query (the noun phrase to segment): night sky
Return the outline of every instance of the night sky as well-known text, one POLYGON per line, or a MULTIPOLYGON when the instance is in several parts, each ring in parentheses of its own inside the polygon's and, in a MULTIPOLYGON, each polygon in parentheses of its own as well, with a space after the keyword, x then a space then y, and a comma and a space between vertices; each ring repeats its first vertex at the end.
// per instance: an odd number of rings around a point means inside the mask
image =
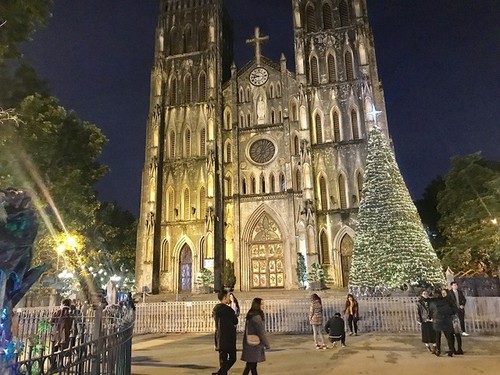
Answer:
MULTIPOLYGON (((368 0, 369 19, 374 33, 379 75, 384 87, 389 128, 395 147, 396 157, 413 199, 419 199, 432 178, 449 171, 450 157, 481 151, 486 158, 500 161, 500 125, 498 119, 500 108, 500 0, 368 0)), ((114 201, 137 216, 140 203, 141 170, 144 162, 145 129, 149 105, 149 84, 154 55, 154 36, 160 0, 92 0, 78 1, 56 0, 48 26, 35 34, 32 42, 23 48, 26 57, 32 62, 41 78, 47 80, 54 94, 67 109, 73 109, 81 119, 95 123, 109 139, 101 160, 112 170, 97 187, 101 200, 114 201)), ((282 51, 288 59, 288 69, 294 70, 291 0, 228 0, 228 7, 235 29, 235 63, 241 68, 253 55, 253 48, 244 44, 244 40, 252 35, 254 26, 260 26, 263 33, 270 36, 270 41, 263 48, 263 54, 277 62, 282 51)))

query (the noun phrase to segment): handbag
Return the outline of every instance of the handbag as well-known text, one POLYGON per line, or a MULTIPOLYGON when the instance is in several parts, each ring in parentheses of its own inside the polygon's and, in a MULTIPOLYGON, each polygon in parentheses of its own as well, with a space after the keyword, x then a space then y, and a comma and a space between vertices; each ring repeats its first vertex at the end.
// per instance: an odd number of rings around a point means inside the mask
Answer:
POLYGON ((459 317, 456 314, 452 316, 453 332, 456 334, 460 334, 462 333, 460 321, 459 317))
POLYGON ((256 346, 260 344, 260 339, 258 335, 248 334, 248 325, 246 328, 246 340, 248 345, 252 346, 256 346))

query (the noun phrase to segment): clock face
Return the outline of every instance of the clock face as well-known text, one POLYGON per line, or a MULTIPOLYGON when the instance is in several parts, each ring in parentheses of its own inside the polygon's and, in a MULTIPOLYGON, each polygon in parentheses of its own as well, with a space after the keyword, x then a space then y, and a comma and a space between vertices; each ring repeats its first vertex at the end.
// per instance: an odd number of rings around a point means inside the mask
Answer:
POLYGON ((260 86, 266 83, 269 77, 268 71, 265 68, 259 67, 253 70, 250 74, 249 79, 252 84, 256 86, 260 86))
POLYGON ((250 147, 249 152, 251 159, 256 163, 263 164, 268 162, 274 157, 276 149, 274 143, 267 139, 260 139, 252 143, 250 147))

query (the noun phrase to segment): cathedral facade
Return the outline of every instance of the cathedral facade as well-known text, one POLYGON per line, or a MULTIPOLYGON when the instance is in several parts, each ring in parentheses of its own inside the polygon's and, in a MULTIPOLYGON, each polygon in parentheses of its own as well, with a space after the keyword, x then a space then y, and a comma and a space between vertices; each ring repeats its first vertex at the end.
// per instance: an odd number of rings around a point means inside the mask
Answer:
POLYGON ((370 127, 376 122, 388 136, 383 91, 378 77, 373 38, 369 25, 365 0, 290 0, 290 15, 293 19, 295 56, 294 72, 287 69, 287 62, 283 54, 280 61, 272 61, 261 54, 261 45, 268 39, 257 27, 249 32, 248 42, 255 50, 255 57, 244 66, 237 68, 232 61, 232 27, 222 0, 162 0, 157 28, 155 62, 151 76, 151 95, 142 183, 141 209, 138 232, 136 268, 136 285, 157 292, 195 292, 200 269, 206 268, 214 272, 216 289, 223 286, 221 276, 226 258, 234 263, 237 290, 270 289, 296 289, 299 285, 296 269, 302 255, 308 268, 315 263, 321 264, 327 275, 326 283, 331 287, 347 286, 366 156, 367 136, 370 127))

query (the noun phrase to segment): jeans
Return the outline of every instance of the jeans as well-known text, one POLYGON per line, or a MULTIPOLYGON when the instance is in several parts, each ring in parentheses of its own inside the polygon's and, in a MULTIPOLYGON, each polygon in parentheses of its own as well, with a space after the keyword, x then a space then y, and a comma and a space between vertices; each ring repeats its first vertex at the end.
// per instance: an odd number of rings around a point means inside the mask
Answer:
POLYGON ((356 334, 358 330, 357 320, 353 315, 349 315, 348 317, 348 321, 349 329, 351 333, 353 332, 356 334), (353 329, 354 327, 354 331, 353 329))
POLYGON ((323 336, 321 330, 321 325, 312 325, 313 330, 313 334, 314 340, 316 345, 324 345, 324 341, 323 336))

